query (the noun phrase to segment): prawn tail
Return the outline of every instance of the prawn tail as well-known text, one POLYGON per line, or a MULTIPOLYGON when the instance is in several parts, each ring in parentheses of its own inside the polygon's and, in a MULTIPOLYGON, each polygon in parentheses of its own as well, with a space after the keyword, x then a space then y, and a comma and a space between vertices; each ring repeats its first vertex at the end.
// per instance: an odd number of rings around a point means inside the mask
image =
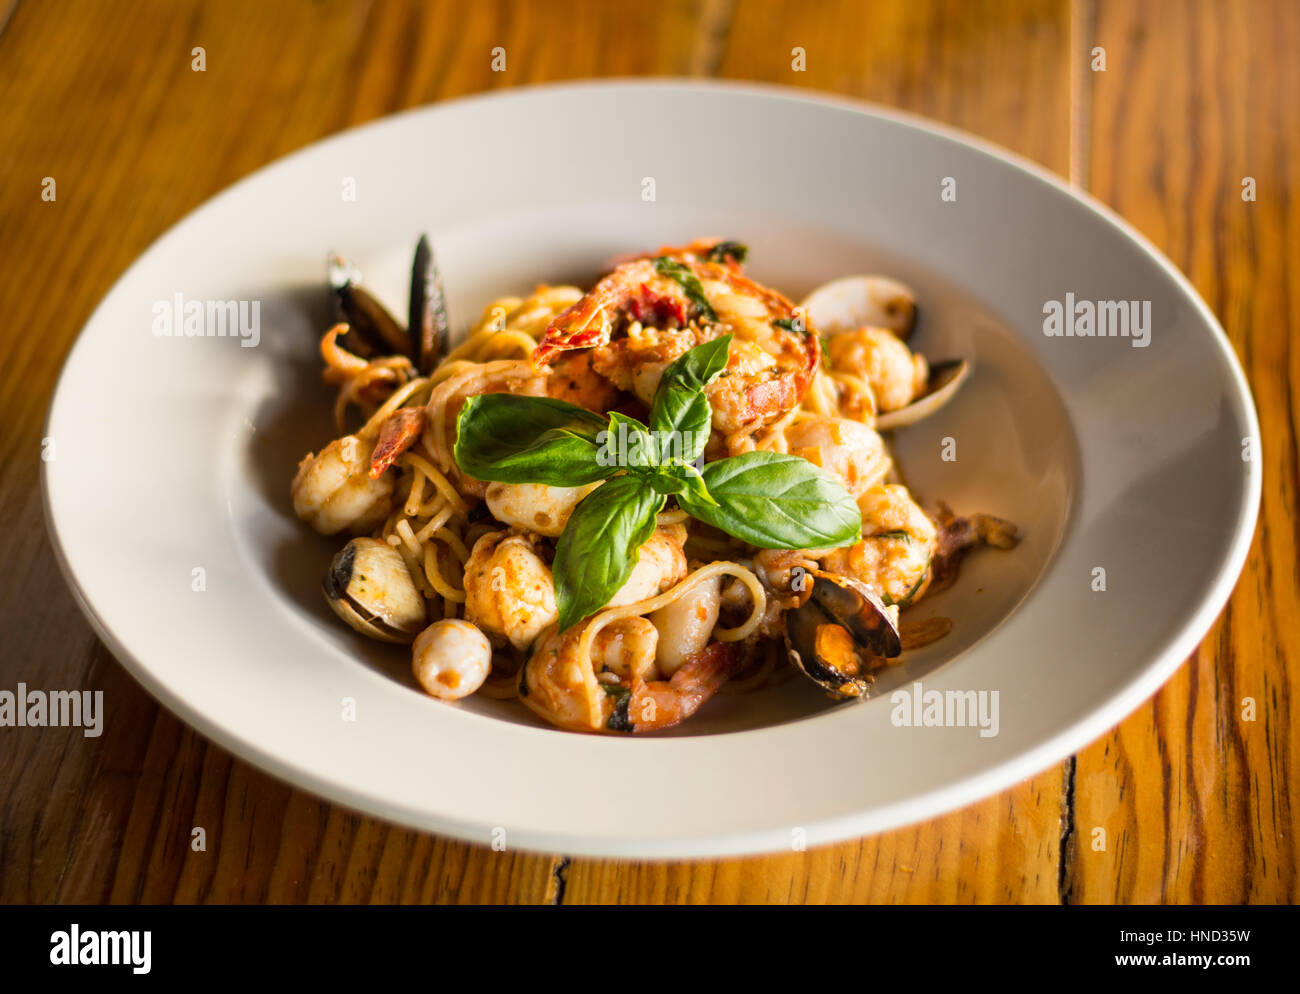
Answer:
POLYGON ((396 411, 383 422, 371 457, 368 474, 371 480, 378 479, 404 453, 413 446, 423 432, 425 424, 425 409, 421 407, 405 407, 396 411))
POLYGON ((669 681, 644 682, 638 678, 634 681, 627 711, 633 732, 647 732, 672 727, 689 717, 721 688, 733 672, 738 655, 736 645, 713 641, 690 657, 669 681))

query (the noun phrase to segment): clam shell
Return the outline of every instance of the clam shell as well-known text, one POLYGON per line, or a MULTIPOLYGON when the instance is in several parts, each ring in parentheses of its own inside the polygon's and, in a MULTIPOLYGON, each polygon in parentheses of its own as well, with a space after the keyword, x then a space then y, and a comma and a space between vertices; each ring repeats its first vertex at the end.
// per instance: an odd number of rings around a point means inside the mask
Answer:
POLYGON ((838 278, 815 289, 802 302, 801 307, 814 327, 828 336, 866 326, 886 328, 905 340, 915 328, 917 309, 915 293, 907 285, 888 277, 877 275, 856 275, 838 278))
POLYGON ((936 412, 951 400, 970 373, 971 365, 966 359, 940 361, 931 365, 926 392, 904 407, 880 414, 877 418, 875 426, 878 431, 887 431, 912 425, 936 412))
POLYGON ((415 584, 400 553, 386 542, 364 537, 351 540, 335 557, 324 577, 322 587, 326 599, 336 614, 355 630, 376 640, 408 644, 424 629, 427 619, 426 603, 415 584))

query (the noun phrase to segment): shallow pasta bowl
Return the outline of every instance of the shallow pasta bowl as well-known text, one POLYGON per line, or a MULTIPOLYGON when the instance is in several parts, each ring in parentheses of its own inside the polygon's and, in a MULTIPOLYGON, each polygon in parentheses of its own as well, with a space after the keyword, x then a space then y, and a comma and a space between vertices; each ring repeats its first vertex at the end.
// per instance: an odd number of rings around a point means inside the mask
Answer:
POLYGON ((130 268, 92 316, 67 361, 48 416, 56 457, 44 465, 45 504, 54 548, 85 611, 116 657, 164 704, 224 747, 287 781, 366 813, 483 843, 599 856, 680 858, 785 849, 882 830, 971 802, 1056 762, 1119 722, 1178 667, 1220 611, 1242 566, 1261 493, 1259 461, 1242 459, 1243 441, 1259 435, 1248 389, 1221 329, 1181 275, 1123 222, 1030 165, 969 138, 912 118, 774 89, 721 85, 625 82, 516 90, 407 112, 311 146, 248 177, 177 224, 130 268), (519 704, 475 699, 447 706, 414 689, 406 652, 364 641, 339 625, 319 595, 319 577, 339 543, 311 536, 293 517, 286 492, 298 457, 330 439, 329 393, 320 382, 316 338, 325 326, 324 253, 337 248, 360 262, 379 294, 401 301, 411 248, 421 230, 436 244, 454 323, 463 328, 491 298, 548 281, 589 280, 611 256, 712 233, 749 242, 754 276, 796 297, 836 275, 881 272, 915 287, 922 316, 912 344, 930 357, 968 357, 974 370, 956 398, 933 417, 897 433, 896 455, 919 497, 1011 519, 1023 529, 1019 548, 973 556, 953 587, 914 610, 952 619, 952 633, 883 675, 874 700, 837 706, 804 681, 716 699, 672 734, 651 737, 581 736, 543 727, 519 704), (1056 335, 1048 317, 1074 302, 1137 302, 1137 322, 1125 336, 1056 335), (607 143, 579 160, 549 154, 559 121, 638 120, 637 143, 607 143), (192 302, 249 319, 245 335, 184 334, 192 302), (957 201, 941 198, 943 178, 956 178, 957 201))

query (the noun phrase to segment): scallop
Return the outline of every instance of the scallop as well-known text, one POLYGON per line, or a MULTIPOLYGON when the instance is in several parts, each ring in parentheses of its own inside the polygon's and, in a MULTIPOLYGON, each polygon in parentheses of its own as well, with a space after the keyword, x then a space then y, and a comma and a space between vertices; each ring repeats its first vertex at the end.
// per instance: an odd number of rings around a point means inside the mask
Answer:
POLYGON ((420 685, 430 695, 445 700, 458 700, 473 693, 481 687, 492 669, 492 648, 486 635, 475 625, 461 619, 444 619, 434 623, 418 635, 413 646, 413 674, 420 685))
POLYGON ((580 501, 600 484, 573 487, 559 487, 542 484, 493 482, 488 485, 485 498, 489 511, 498 521, 522 530, 549 537, 557 537, 562 534, 572 513, 580 501))
POLYGON ((426 603, 415 584, 400 553, 387 543, 371 538, 362 537, 351 540, 334 558, 325 575, 322 586, 326 600, 337 615, 358 632, 381 641, 400 643, 410 643, 425 626, 427 615, 426 603))

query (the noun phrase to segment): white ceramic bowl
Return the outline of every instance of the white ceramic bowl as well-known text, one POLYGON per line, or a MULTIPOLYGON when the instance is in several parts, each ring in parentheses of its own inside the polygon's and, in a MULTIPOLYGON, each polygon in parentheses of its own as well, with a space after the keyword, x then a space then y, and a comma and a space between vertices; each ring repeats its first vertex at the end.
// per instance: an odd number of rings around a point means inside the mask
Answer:
POLYGON ((628 857, 706 856, 781 849, 878 831, 971 802, 1056 762, 1121 720, 1177 668, 1221 609, 1245 558, 1260 495, 1260 462, 1242 460, 1243 439, 1259 435, 1248 389, 1222 331, 1182 276, 1122 221, 1030 165, 966 137, 916 119, 775 89, 691 83, 622 82, 513 90, 401 114, 314 145, 249 177, 182 220, 124 274, 90 320, 68 359, 48 417, 55 457, 45 465, 45 504, 56 551, 98 634, 151 694, 224 747, 288 781, 364 812, 470 840, 579 854, 628 857), (589 280, 609 256, 716 233, 749 243, 752 274, 796 297, 832 276, 877 271, 900 277, 918 290, 922 319, 913 344, 932 357, 970 356, 976 372, 957 400, 934 418, 899 435, 898 456, 918 495, 1013 519, 1025 533, 1017 550, 973 556, 955 587, 916 609, 953 618, 951 636, 909 656, 867 703, 835 706, 802 680, 748 696, 719 697, 673 734, 643 738, 580 736, 544 727, 516 702, 439 703, 414 689, 407 652, 366 642, 338 624, 319 595, 319 577, 338 543, 313 536, 293 518, 286 492, 298 457, 330 439, 329 392, 320 382, 316 338, 327 324, 323 271, 327 248, 348 253, 401 314, 410 252, 421 230, 435 242, 456 324, 463 327, 490 298, 544 281, 589 280), (1149 300, 1152 336, 1144 349, 1128 338, 1057 338, 1043 334, 1044 304, 1072 292, 1077 300, 1149 300), (155 336, 155 310, 182 300, 258 300, 261 339, 155 336), (971 727, 904 727, 891 690, 998 692, 997 735, 971 727), (956 179, 956 202, 940 198, 945 177, 956 179), (942 459, 943 439, 954 440, 956 460, 942 459))

